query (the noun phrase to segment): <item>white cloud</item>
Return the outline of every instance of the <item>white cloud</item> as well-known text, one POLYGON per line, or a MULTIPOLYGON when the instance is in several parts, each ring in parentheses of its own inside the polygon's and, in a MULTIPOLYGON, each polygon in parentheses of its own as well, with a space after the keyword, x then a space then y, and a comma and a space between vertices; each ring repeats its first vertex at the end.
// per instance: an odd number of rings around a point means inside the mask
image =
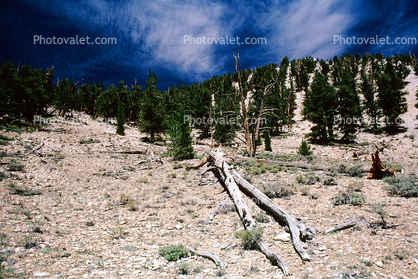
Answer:
POLYGON ((277 52, 283 56, 288 56, 294 58, 300 58, 309 55, 313 57, 324 58, 331 58, 335 55, 341 53, 347 46, 337 44, 333 44, 333 35, 344 35, 353 24, 353 18, 349 4, 339 1, 325 1, 303 0, 293 2, 287 7, 280 6, 276 7, 276 11, 269 17, 268 22, 271 26, 269 45, 270 49, 277 52))

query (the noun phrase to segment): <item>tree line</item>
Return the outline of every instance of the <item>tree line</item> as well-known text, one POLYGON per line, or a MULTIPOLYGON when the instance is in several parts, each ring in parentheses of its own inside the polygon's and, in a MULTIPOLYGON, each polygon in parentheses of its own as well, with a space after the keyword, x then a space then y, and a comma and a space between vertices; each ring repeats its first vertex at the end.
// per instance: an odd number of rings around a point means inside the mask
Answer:
POLYGON ((302 111, 305 118, 314 124, 309 135, 311 141, 319 142, 340 141, 349 142, 355 140, 356 134, 360 129, 376 132, 397 132, 401 126, 399 115, 405 113, 407 108, 404 89, 406 76, 411 72, 406 66, 411 66, 418 73, 417 59, 413 56, 399 55, 384 58, 381 53, 361 56, 346 54, 327 61, 307 57, 290 61, 286 56, 279 65, 274 63, 253 69, 239 69, 239 61, 236 59, 236 71, 219 76, 214 76, 200 83, 196 82, 190 85, 172 85, 163 92, 157 88, 158 77, 150 68, 144 87, 135 81, 130 87, 121 80, 116 87, 112 84, 105 88, 102 82, 97 83, 79 82, 66 79, 56 80, 52 68, 42 69, 32 69, 29 65, 15 66, 11 61, 5 61, 0 68, 0 114, 31 121, 35 115, 47 116, 57 114, 64 116, 77 111, 85 112, 93 117, 116 118, 116 133, 124 135, 126 122, 136 126, 143 132, 148 134, 151 142, 158 140, 161 133, 168 133, 172 143, 171 150, 175 159, 193 158, 191 128, 196 128, 199 138, 210 138, 214 141, 223 143, 236 140, 238 131, 245 131, 245 140, 248 154, 253 156, 263 137, 267 151, 271 149, 270 138, 282 132, 284 128, 293 125, 296 106, 296 92, 305 91, 302 111), (384 126, 379 122, 385 117, 384 126))

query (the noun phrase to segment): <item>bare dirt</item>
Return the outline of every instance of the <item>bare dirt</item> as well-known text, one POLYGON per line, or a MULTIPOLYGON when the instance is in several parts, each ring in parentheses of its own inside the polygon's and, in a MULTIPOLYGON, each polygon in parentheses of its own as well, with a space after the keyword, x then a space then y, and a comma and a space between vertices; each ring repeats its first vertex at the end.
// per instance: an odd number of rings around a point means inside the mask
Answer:
MULTIPOLYGON (((84 122, 69 121, 49 125, 50 132, 1 133, 15 139, 0 149, 7 154, 1 158, 3 165, 15 161, 24 165, 23 171, 12 171, 13 177, 0 181, 0 203, 1 257, 3 257, 4 275, 22 278, 221 278, 284 278, 281 271, 275 267, 258 251, 244 250, 234 233, 243 229, 236 213, 230 205, 210 223, 206 221, 209 215, 227 196, 210 172, 202 178, 197 170, 185 171, 185 165, 198 165, 207 146, 194 145, 198 158, 181 162, 174 162, 164 155, 167 146, 151 145, 140 140, 144 135, 135 128, 128 128, 125 136, 116 135, 114 126, 80 114, 75 118, 84 122), (158 249, 171 244, 180 244, 216 254, 228 264, 223 273, 209 260, 194 255, 171 263, 158 254, 158 249), (46 157, 21 155, 42 140, 46 157), (147 154, 125 154, 120 151, 149 149, 147 154), (188 268, 188 275, 179 274, 179 263, 188 268), (16 193, 16 189, 27 189, 27 195, 16 193), (164 164, 154 161, 157 157, 162 158, 164 164)), ((304 246, 315 260, 302 262, 289 241, 278 239, 286 231, 268 216, 269 222, 259 223, 264 229, 263 238, 270 248, 284 259, 293 275, 287 278, 418 278, 418 204, 416 198, 391 197, 385 190, 386 182, 356 177, 322 171, 309 171, 293 168, 268 169, 262 174, 251 172, 245 164, 234 164, 240 173, 250 178, 253 185, 287 185, 295 193, 287 197, 275 198, 275 202, 294 216, 303 219, 308 227, 315 228, 318 234, 304 246), (349 187, 357 187, 368 200, 362 206, 334 205, 333 196, 349 187), (388 215, 385 220, 390 224, 399 224, 394 228, 375 231, 367 224, 380 221, 379 215, 373 211, 373 205, 380 205, 388 215), (335 225, 344 223, 353 218, 359 223, 356 227, 328 235, 320 233, 335 225), (306 186, 298 180, 314 175, 321 180, 306 186), (324 180, 334 178, 337 185, 324 185, 324 180)), ((360 133, 356 145, 313 146, 313 163, 331 166, 371 166, 370 154, 374 149, 370 142, 377 142, 387 146, 381 156, 383 163, 400 166, 407 175, 415 175, 418 162, 418 145, 417 114, 415 93, 418 87, 417 77, 411 73, 407 80, 409 112, 403 116, 406 121, 407 132, 391 136, 360 133), (351 157, 354 149, 366 148, 368 153, 356 158, 351 157)), ((297 149, 312 124, 302 120, 299 113, 294 126, 282 136, 273 139, 273 156, 286 156, 297 159, 297 149)), ((246 199, 254 216, 262 212, 253 202, 246 199)), ((232 149, 225 148, 226 157, 232 155, 232 149)), ((298 97, 299 104, 303 97, 300 93, 298 97)), ((270 152, 259 152, 264 155, 270 152)))

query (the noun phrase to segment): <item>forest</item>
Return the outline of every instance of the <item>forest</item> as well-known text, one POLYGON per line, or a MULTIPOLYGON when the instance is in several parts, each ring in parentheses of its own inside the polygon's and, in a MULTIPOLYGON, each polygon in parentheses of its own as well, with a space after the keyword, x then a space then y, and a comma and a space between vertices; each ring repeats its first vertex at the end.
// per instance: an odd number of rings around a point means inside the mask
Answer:
POLYGON ((211 137, 212 142, 226 143, 236 140, 237 132, 245 129, 254 143, 252 149, 247 148, 248 154, 254 156, 256 148, 263 138, 265 142, 269 142, 271 137, 279 134, 287 127, 292 125, 296 107, 295 93, 304 90, 306 94, 303 104, 303 116, 314 124, 308 136, 309 140, 316 143, 341 142, 349 143, 354 141, 359 130, 375 133, 396 133, 402 130, 403 120, 398 117, 407 111, 404 89, 405 84, 404 80, 410 71, 408 65, 418 72, 417 58, 412 55, 396 55, 385 58, 381 53, 361 56, 346 54, 341 57, 336 56, 331 60, 319 60, 309 57, 290 61, 286 56, 279 64, 274 63, 253 69, 247 69, 240 71, 238 58, 235 73, 228 73, 188 85, 172 85, 163 92, 157 88, 158 77, 150 68, 144 89, 136 80, 130 87, 122 80, 105 88, 102 82, 89 83, 87 78, 82 82, 66 79, 56 79, 52 68, 44 69, 32 69, 30 65, 16 66, 11 61, 5 61, 0 68, 0 115, 7 115, 12 118, 32 121, 36 115, 46 117, 56 114, 63 116, 72 115, 73 111, 85 112, 93 117, 116 118, 117 133, 124 136, 125 124, 135 126, 148 135, 151 142, 155 141, 162 133, 169 133, 174 140, 174 153, 177 158, 184 159, 193 157, 190 134, 192 128, 199 130, 199 139, 211 137), (210 121, 195 121, 197 120, 210 119, 210 121), (310 73, 313 77, 310 85, 310 73))

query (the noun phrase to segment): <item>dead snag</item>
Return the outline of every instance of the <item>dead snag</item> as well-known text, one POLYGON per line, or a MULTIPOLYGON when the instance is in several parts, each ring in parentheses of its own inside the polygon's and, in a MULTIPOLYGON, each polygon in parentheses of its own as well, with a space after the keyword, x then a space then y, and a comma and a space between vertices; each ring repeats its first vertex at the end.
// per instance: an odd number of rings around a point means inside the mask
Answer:
POLYGON ((255 202, 258 207, 270 215, 280 224, 289 228, 292 238, 294 248, 299 255, 303 261, 307 261, 311 260, 311 258, 301 245, 300 240, 304 241, 308 238, 312 238, 312 234, 310 234, 304 224, 298 221, 279 206, 258 189, 241 177, 236 171, 232 170, 232 175, 234 179, 243 193, 255 202))
POLYGON ((394 173, 397 169, 398 168, 393 168, 390 170, 383 165, 378 155, 379 151, 380 150, 376 150, 375 155, 372 154, 372 166, 369 171, 369 175, 366 179, 381 179, 385 176, 392 176, 396 175, 394 173))

